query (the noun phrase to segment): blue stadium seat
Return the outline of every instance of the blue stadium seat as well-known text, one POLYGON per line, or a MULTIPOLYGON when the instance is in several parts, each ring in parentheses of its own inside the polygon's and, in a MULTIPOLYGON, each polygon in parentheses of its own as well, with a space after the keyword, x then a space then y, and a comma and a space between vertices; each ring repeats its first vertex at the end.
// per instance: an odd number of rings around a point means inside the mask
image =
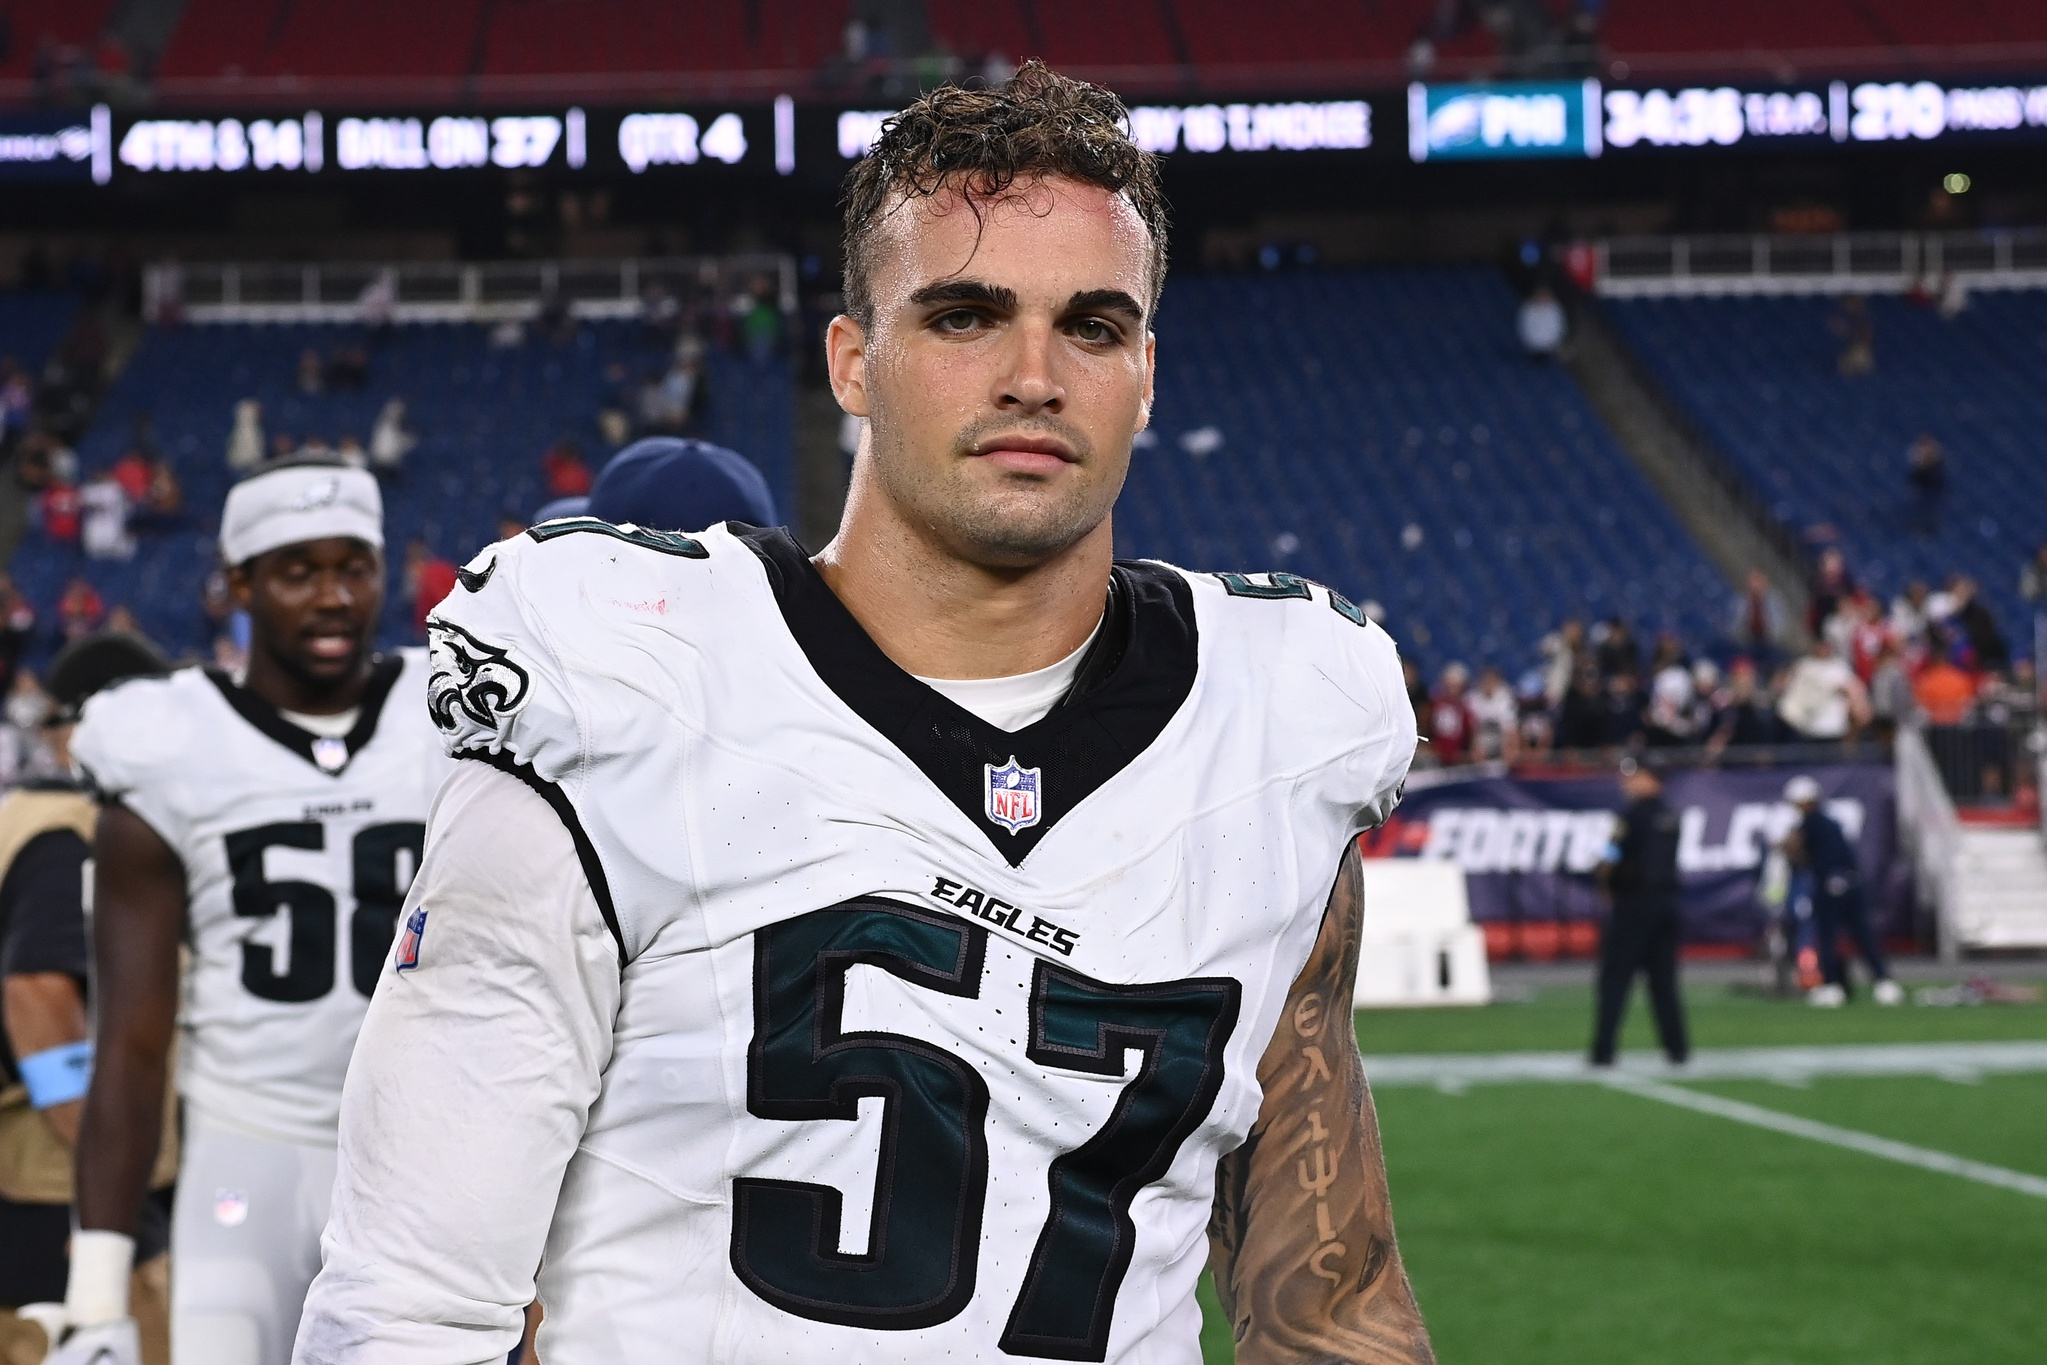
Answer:
POLYGON ((78 310, 79 300, 71 294, 54 292, 0 293, 0 355, 11 356, 32 376, 39 371, 64 334, 78 310))
MULTIPOLYGON (((400 593, 404 546, 415 537, 459 563, 494 538, 500 516, 524 519, 546 499, 539 456, 558 439, 575 439, 595 466, 610 456, 594 421, 607 388, 606 369, 617 361, 635 381, 666 363, 666 350, 649 347, 631 323, 584 324, 571 345, 535 339, 514 350, 494 350, 482 325, 401 326, 373 349, 368 384, 359 391, 302 395, 295 385, 297 358, 309 346, 323 354, 364 337, 357 327, 314 325, 152 327, 107 398, 79 449, 83 477, 106 468, 122 455, 137 417, 146 414, 184 486, 186 513, 178 528, 142 533, 140 553, 129 563, 94 562, 31 531, 11 567, 46 624, 66 583, 82 573, 112 605, 128 604, 149 632, 173 652, 204 653, 209 633, 200 609, 200 588, 214 564, 219 507, 233 479, 223 460, 236 401, 249 396, 262 402, 266 434, 366 440, 386 398, 403 397, 419 443, 386 491, 390 581, 380 645, 412 641, 411 604, 400 593)), ((736 448, 760 465, 781 507, 793 506, 790 370, 784 361, 761 365, 714 352, 708 358, 704 437, 736 448)), ((55 640, 46 631, 31 658, 46 657, 55 640)))
POLYGON ((1535 641, 1565 616, 1625 616, 1640 636, 1671 627, 1697 647, 1712 643, 1729 588, 1606 431, 1565 372, 1526 361, 1514 342, 1515 296, 1495 271, 1467 267, 1175 279, 1161 307, 1154 445, 1138 449, 1118 523, 1118 553, 1163 558, 1196 570, 1289 570, 1384 604, 1393 636, 1430 673, 1451 659, 1500 665, 1511 677, 1532 662, 1535 641), (1221 444, 1202 455, 1207 443, 1189 436, 1212 428, 1221 444))
POLYGON ((2047 291, 1978 292, 1955 320, 1899 297, 1870 300, 1877 358, 1874 373, 1843 377, 1836 368, 1841 342, 1828 325, 1838 305, 1825 298, 1634 300, 1606 305, 1664 385, 1729 456, 1780 521, 1820 542, 1837 537, 1857 577, 1887 596, 1915 577, 1934 585, 1957 571, 1977 580, 2007 636, 2021 649, 2029 639, 2028 611, 2017 595, 2018 568, 2047 535, 2039 511, 2047 501, 2047 462, 2041 458, 2047 399, 2039 378, 2047 366, 2047 291), (1936 534, 1918 535, 1906 473, 1908 446, 1922 433, 1932 434, 1945 448, 1949 474, 1946 505, 1936 534))

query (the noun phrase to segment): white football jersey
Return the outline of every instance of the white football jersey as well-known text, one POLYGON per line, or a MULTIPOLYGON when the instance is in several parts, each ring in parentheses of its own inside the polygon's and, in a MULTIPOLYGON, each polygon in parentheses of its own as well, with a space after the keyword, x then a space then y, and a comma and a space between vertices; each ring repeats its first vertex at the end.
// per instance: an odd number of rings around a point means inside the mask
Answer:
POLYGON ((553 1176, 537 1153, 566 1162, 539 1278, 548 1364, 1064 1359, 1194 1363, 1215 1163, 1248 1133, 1262 1102, 1254 1071, 1314 940, 1346 841, 1392 808, 1417 741, 1392 643, 1347 600, 1296 578, 1193 575, 1155 563, 1118 564, 1102 629, 1061 705, 1015 733, 995 728, 900 670, 871 641, 784 532, 722 527, 690 538, 579 519, 545 524, 478 557, 429 625, 435 662, 428 704, 458 755, 498 766, 544 796, 569 830, 616 957, 616 986, 535 983, 536 971, 609 971, 608 953, 576 967, 563 930, 512 927, 550 921, 561 898, 537 875, 515 872, 533 906, 463 905, 435 939, 435 894, 474 901, 521 812, 454 781, 407 922, 424 926, 418 961, 379 990, 349 1089, 335 1217, 299 1344, 300 1361, 468 1361, 504 1351, 535 1254, 489 1218, 553 1176), (500 962, 489 945, 494 918, 554 956, 500 962))
POLYGON ((122 802, 160 835, 184 864, 188 902, 186 935, 191 954, 180 1017, 180 1094, 214 1122, 284 1142, 333 1146, 343 1078, 365 1008, 392 943, 396 920, 421 855, 427 809, 450 765, 424 706, 428 668, 424 650, 406 650, 377 660, 354 727, 345 738, 312 735, 217 670, 186 667, 163 678, 126 681, 91 698, 72 742, 73 753, 105 798, 122 802))

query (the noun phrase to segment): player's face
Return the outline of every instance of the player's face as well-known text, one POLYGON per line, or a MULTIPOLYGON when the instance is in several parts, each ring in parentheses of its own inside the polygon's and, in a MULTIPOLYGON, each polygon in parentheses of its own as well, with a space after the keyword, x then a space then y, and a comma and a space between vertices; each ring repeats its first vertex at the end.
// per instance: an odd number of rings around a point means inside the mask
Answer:
POLYGON ((831 343, 834 386, 847 410, 869 418, 873 485, 910 525, 966 560, 990 567, 1027 567, 1050 559, 1104 524, 1127 473, 1133 439, 1149 420, 1154 342, 1148 314, 1151 260, 1148 230, 1124 198, 1076 181, 1045 179, 1026 182, 1002 197, 969 205, 957 192, 903 201, 879 232, 870 276, 875 309, 869 330, 840 318, 831 343))
POLYGON ((263 554, 230 572, 236 602, 250 613, 253 644, 302 681, 316 687, 347 679, 364 663, 382 606, 384 573, 381 555, 374 547, 353 538, 335 537, 289 545, 263 554))

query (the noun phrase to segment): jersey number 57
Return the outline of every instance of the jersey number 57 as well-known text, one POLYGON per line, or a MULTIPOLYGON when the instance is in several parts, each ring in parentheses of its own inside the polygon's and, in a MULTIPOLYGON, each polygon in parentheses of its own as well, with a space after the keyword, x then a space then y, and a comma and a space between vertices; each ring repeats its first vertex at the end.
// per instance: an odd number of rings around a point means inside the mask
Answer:
MULTIPOLYGON (((928 1328, 960 1314, 974 1294, 987 1175, 987 1086, 973 1067, 950 1052, 905 1035, 842 1031, 846 969, 870 964, 921 988, 960 997, 980 997, 987 931, 956 919, 869 897, 781 922, 756 934, 755 1035, 748 1056, 748 1108, 757 1117, 784 1120, 856 1119, 861 1096, 883 1096, 886 1109, 868 1252, 857 1256, 838 1252, 843 1197, 831 1186, 756 1178, 735 1179, 731 1265, 753 1293, 787 1312, 815 1320, 882 1330, 928 1328)), ((1223 1079, 1222 1052, 1238 1017, 1240 986, 1229 978, 1197 978, 1154 984, 1112 985, 1039 961, 1028 1001, 1028 1058, 1041 1066, 1120 1077, 1126 1048, 1144 1058, 1099 1132, 1049 1165, 1050 1209, 998 1347, 1006 1354, 1072 1360, 1104 1360, 1116 1294, 1133 1255, 1135 1232, 1128 1210, 1137 1191, 1165 1175, 1182 1143, 1208 1115, 1223 1079)))

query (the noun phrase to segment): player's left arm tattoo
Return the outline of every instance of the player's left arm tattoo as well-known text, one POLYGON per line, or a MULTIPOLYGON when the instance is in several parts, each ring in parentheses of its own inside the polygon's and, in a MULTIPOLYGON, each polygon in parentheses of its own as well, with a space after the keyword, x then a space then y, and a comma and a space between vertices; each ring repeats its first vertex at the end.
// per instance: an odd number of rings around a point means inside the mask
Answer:
POLYGON ((1257 1072, 1265 1099, 1247 1142, 1220 1162, 1209 1236, 1216 1288, 1236 1341, 1237 1360, 1248 1364, 1358 1362, 1370 1365, 1425 1365, 1435 1360, 1396 1245, 1377 1121, 1355 1036, 1352 1007, 1362 900, 1360 857, 1354 842, 1342 861, 1316 944, 1292 991, 1257 1072))

